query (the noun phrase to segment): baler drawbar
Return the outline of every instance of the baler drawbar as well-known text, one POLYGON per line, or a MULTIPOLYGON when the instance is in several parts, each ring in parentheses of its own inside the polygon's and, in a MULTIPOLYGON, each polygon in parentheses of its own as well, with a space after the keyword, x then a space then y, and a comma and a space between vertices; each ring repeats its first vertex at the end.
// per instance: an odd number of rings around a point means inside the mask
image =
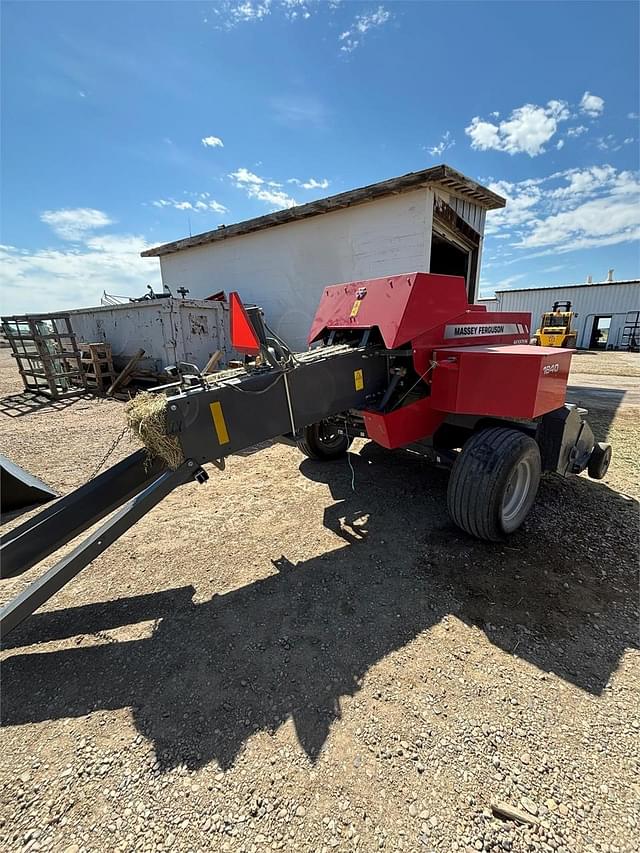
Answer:
POLYGON ((593 479, 606 476, 612 448, 596 441, 581 409, 564 402, 572 351, 528 345, 531 319, 529 313, 489 312, 482 306, 468 304, 463 277, 413 273, 326 287, 310 330, 308 351, 295 354, 265 326, 259 308, 245 309, 236 293, 231 295, 231 334, 233 347, 254 358, 244 367, 207 377, 188 364, 169 369, 174 381, 159 388, 162 431, 174 450, 170 457, 153 441, 94 479, 1 538, 0 567, 3 579, 21 574, 106 517, 102 525, 0 611, 0 635, 4 635, 47 600, 176 487, 194 479, 203 484, 209 476, 202 466, 210 462, 222 468, 227 456, 272 438, 295 444, 310 457, 323 461, 345 456, 353 437, 366 437, 389 449, 411 446, 427 449, 451 469, 447 501, 452 520, 468 534, 495 542, 519 528, 533 505, 542 473, 577 474, 586 469, 593 479))

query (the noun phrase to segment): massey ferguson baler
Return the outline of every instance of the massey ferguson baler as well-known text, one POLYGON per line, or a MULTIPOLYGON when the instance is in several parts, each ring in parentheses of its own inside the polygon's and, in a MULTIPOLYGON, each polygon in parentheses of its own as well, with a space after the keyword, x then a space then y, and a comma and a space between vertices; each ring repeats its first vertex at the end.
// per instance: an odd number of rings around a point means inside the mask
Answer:
POLYGON ((0 631, 5 634, 64 585, 175 487, 194 479, 203 484, 209 477, 202 466, 210 462, 223 468, 226 456, 275 437, 293 443, 313 459, 330 460, 345 455, 354 436, 366 437, 391 450, 407 446, 428 447, 451 469, 447 502, 452 520, 467 533, 489 541, 499 540, 520 527, 534 501, 542 473, 565 476, 586 470, 593 479, 605 476, 612 452, 609 446, 596 442, 582 410, 564 403, 572 351, 529 345, 530 314, 492 311, 468 303, 462 277, 414 273, 326 287, 309 333, 310 350, 295 355, 264 325, 259 309, 245 310, 237 294, 231 294, 231 334, 233 347, 254 358, 243 368, 206 378, 192 366, 179 365, 172 371, 176 381, 155 390, 147 419, 141 415, 136 422, 146 446, 3 537, 0 551, 2 578, 19 575, 117 509, 104 524, 0 611, 0 631))

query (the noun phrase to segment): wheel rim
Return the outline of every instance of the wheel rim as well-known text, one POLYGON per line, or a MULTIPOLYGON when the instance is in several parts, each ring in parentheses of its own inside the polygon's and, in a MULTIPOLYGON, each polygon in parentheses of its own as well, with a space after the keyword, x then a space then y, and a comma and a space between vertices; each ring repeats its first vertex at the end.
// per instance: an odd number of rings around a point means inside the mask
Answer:
POLYGON ((328 424, 320 424, 318 430, 318 441, 325 449, 330 450, 339 447, 344 440, 343 434, 339 432, 335 426, 328 424))
POLYGON ((511 475, 505 491, 502 504, 501 515, 503 526, 510 527, 516 522, 527 501, 533 477, 531 464, 526 458, 519 461, 511 475))

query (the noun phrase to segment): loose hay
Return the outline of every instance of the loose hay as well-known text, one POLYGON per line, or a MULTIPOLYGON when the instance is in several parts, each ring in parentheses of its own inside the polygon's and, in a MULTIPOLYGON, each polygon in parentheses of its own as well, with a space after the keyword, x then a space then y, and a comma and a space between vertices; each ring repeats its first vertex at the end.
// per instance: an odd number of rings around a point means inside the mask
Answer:
POLYGON ((185 460, 178 436, 168 434, 166 417, 167 399, 164 395, 147 392, 143 392, 138 394, 125 405, 125 412, 128 426, 132 434, 141 439, 151 455, 163 459, 171 469, 177 469, 185 460))

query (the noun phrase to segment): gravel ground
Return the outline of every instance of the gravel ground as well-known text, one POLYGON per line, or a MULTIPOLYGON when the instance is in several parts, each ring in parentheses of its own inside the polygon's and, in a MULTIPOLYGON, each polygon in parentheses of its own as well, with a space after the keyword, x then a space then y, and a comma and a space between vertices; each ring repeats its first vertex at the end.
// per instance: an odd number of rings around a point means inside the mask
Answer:
POLYGON ((640 377, 640 355, 633 353, 628 353, 604 351, 579 351, 574 354, 572 361, 572 374, 585 374, 624 377, 640 377))
MULTIPOLYGON (((2 654, 2 761, 0 765, 0 848, 10 851, 301 851, 635 851, 640 823, 638 593, 638 409, 604 407, 590 412, 590 420, 614 444, 614 461, 605 481, 547 478, 525 527, 502 546, 473 541, 452 526, 445 512, 446 473, 414 455, 360 443, 354 456, 355 492, 347 463, 313 464, 293 449, 278 445, 232 459, 224 473, 213 471, 207 486, 185 485, 163 502, 9 638, 2 654), (493 816, 492 800, 520 810, 521 822, 493 816)), ((7 352, 0 352, 0 439, 4 453, 65 493, 86 480, 121 430, 122 404, 89 399, 19 413, 25 402, 7 352)), ((616 353, 579 357, 581 374, 587 361, 616 374, 616 353)), ((0 595, 7 599, 35 575, 31 573, 1 585, 0 595)), ((113 461, 132 450, 125 439, 111 456, 113 461)), ((622 356, 620 370, 635 370, 638 361, 622 356)))

